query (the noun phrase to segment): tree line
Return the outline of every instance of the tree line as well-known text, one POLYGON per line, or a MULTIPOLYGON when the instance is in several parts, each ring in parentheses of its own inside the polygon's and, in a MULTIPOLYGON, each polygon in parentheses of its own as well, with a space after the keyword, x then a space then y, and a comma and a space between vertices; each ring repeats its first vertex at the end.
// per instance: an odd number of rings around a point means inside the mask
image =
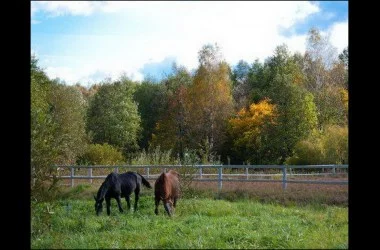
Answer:
POLYGON ((58 79, 50 79, 40 67, 35 56, 31 56, 31 164, 33 189, 39 190, 52 172, 52 164, 115 164, 136 162, 141 155, 171 159, 182 162, 191 154, 198 163, 249 164, 335 164, 348 163, 348 48, 339 53, 317 29, 311 29, 308 34, 305 53, 291 53, 285 44, 276 47, 273 54, 263 62, 256 59, 251 63, 241 60, 233 68, 224 60, 220 48, 215 44, 204 45, 198 53, 199 66, 193 73, 184 67, 174 64, 172 72, 162 80, 146 79, 139 83, 123 76, 116 80, 106 79, 88 88, 79 85, 69 86, 58 79))

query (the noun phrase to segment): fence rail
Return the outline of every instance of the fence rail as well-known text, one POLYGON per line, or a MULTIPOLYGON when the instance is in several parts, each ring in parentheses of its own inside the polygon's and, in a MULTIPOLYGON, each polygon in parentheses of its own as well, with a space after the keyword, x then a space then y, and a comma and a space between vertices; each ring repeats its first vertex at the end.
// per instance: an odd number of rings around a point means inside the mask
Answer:
POLYGON ((57 177, 61 179, 71 179, 71 188, 75 184, 74 179, 89 179, 91 184, 93 179, 103 179, 107 177, 102 175, 96 176, 93 175, 93 169, 106 168, 112 168, 117 173, 119 172, 119 168, 126 168, 128 169, 145 168, 145 174, 139 173, 149 180, 155 180, 160 174, 150 174, 150 169, 161 169, 161 172, 166 172, 168 168, 179 168, 190 167, 199 169, 199 173, 193 175, 193 181, 206 182, 218 182, 218 190, 221 191, 223 183, 224 182, 281 182, 283 189, 287 189, 287 183, 319 184, 338 185, 347 185, 348 181, 298 180, 288 180, 288 176, 335 175, 336 173, 336 169, 348 169, 348 165, 120 165, 116 166, 102 165, 94 165, 90 166, 84 165, 54 165, 53 168, 58 169, 70 168, 70 175, 57 177), (292 169, 304 169, 308 170, 313 169, 331 169, 332 173, 304 173, 300 174, 292 173, 292 169), (249 173, 248 169, 279 169, 283 172, 279 174, 255 174, 249 173), (223 169, 245 169, 245 174, 231 174, 223 173, 223 169), (81 169, 79 168, 88 169, 87 175, 75 175, 75 169, 81 169), (260 179, 248 178, 251 177, 265 177, 283 176, 281 180, 267 179, 260 179), (217 174, 211 174, 203 173, 203 169, 208 169, 206 168, 217 169, 217 174), (225 177, 245 177, 245 179, 240 178, 236 179, 225 177), (287 170, 291 170, 289 174, 287 170), (210 178, 214 176, 218 178, 210 178))

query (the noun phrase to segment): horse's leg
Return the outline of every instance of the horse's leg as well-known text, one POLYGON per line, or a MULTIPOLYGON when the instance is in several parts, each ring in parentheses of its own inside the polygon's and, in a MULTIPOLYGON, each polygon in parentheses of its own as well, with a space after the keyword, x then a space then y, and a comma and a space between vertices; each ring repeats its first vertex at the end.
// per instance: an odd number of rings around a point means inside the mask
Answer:
POLYGON ((120 195, 116 197, 117 203, 118 203, 118 207, 120 212, 123 213, 123 210, 121 204, 121 200, 120 195))
POLYGON ((139 198, 139 194, 140 190, 141 189, 137 188, 135 190, 135 200, 134 207, 134 211, 137 211, 137 207, 139 198))
POLYGON ((173 207, 173 214, 175 211, 177 200, 177 198, 174 198, 173 207))
POLYGON ((111 201, 110 197, 105 197, 107 210, 107 215, 110 215, 110 211, 111 201))
POLYGON ((155 196, 155 214, 158 215, 158 207, 160 202, 160 198, 156 198, 155 196))
POLYGON ((171 216, 171 204, 170 200, 166 199, 164 201, 164 207, 169 216, 171 216))
POLYGON ((125 197, 127 204, 128 210, 130 210, 131 205, 130 202, 131 204, 130 199, 130 195, 126 195, 125 197))

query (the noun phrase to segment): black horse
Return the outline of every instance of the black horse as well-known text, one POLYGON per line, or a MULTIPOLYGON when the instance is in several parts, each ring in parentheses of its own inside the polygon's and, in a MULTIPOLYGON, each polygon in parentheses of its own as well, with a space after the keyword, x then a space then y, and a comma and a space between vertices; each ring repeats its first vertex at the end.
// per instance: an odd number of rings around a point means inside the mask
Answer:
POLYGON ((118 204, 119 211, 122 213, 123 211, 121 204, 121 197, 125 197, 128 206, 128 210, 130 210, 130 196, 134 191, 135 195, 134 211, 136 211, 138 202, 141 185, 142 184, 149 188, 152 188, 150 184, 144 177, 139 174, 135 172, 127 172, 122 174, 118 174, 113 172, 107 176, 105 180, 100 187, 97 193, 96 198, 94 195, 95 202, 95 210, 97 215, 102 212, 103 206, 102 204, 105 198, 107 207, 107 214, 110 215, 110 209, 111 201, 110 203, 111 198, 115 198, 118 204))

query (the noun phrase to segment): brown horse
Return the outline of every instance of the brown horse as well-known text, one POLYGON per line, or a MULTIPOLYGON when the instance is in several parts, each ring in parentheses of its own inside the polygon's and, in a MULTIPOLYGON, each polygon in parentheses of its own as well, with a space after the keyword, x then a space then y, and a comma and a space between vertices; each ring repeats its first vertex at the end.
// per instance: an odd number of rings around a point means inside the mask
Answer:
POLYGON ((169 216, 173 214, 176 203, 180 193, 179 178, 179 173, 171 169, 168 173, 162 173, 156 181, 155 184, 155 214, 158 215, 158 208, 160 200, 162 200, 165 209, 169 216))

